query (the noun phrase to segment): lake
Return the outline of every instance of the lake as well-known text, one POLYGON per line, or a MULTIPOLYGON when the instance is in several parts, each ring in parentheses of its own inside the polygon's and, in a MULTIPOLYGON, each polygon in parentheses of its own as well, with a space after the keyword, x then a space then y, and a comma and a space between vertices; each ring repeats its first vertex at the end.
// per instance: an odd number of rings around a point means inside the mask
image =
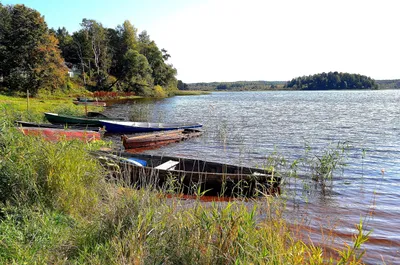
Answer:
POLYGON ((383 263, 382 257, 387 264, 400 264, 400 90, 386 90, 382 91, 282 91, 260 92, 215 92, 208 95, 194 96, 180 96, 159 100, 139 100, 134 103, 118 104, 109 107, 104 113, 113 116, 118 115, 125 118, 144 118, 154 122, 199 122, 203 124, 205 133, 202 137, 147 152, 148 153, 197 158, 250 166, 263 166, 270 156, 285 157, 288 165, 279 168, 285 171, 293 161, 299 161, 298 173, 301 177, 294 179, 286 179, 282 196, 288 199, 287 210, 288 220, 305 224, 304 231, 314 242, 329 246, 333 245, 333 240, 339 245, 349 241, 356 231, 355 226, 362 220, 367 231, 373 230, 369 240, 365 245, 367 252, 364 261, 371 264, 383 263), (326 150, 336 150, 337 143, 344 143, 347 148, 346 157, 347 166, 335 171, 331 187, 327 187, 323 193, 319 186, 309 178, 310 172, 302 159, 321 157, 326 150), (321 230, 325 234, 321 238, 321 230))

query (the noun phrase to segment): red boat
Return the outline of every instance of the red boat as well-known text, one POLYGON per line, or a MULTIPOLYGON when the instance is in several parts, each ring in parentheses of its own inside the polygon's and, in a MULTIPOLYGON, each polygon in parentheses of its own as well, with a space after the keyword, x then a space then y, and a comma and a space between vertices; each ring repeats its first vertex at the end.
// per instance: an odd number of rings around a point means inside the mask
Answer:
POLYGON ((93 141, 100 140, 101 136, 99 132, 82 130, 58 129, 54 128, 34 127, 19 127, 17 128, 26 135, 41 136, 45 139, 49 141, 72 140, 76 139, 87 142, 93 141))
POLYGON ((131 137, 128 138, 126 135, 121 136, 125 149, 148 148, 156 147, 176 142, 179 142, 184 140, 202 135, 202 131, 191 129, 183 129, 185 130, 180 130, 166 131, 162 133, 148 134, 131 137))

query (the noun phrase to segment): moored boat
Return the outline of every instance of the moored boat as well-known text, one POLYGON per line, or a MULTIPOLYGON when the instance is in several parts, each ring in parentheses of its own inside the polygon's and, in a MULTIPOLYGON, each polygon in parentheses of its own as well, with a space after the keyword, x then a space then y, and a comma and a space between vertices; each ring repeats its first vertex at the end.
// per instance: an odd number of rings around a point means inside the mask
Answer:
POLYGON ((125 149, 146 148, 150 148, 186 140, 190 138, 197 137, 202 135, 202 131, 194 129, 185 129, 181 130, 176 130, 168 131, 160 133, 155 133, 136 136, 132 137, 128 137, 125 135, 121 136, 125 149))
POLYGON ((255 196, 263 194, 272 194, 279 193, 279 187, 281 178, 267 170, 256 168, 238 166, 207 161, 196 159, 162 156, 140 154, 118 153, 111 153, 103 152, 97 155, 106 167, 112 171, 112 176, 123 180, 125 184, 137 187, 158 187, 165 190, 173 190, 177 192, 192 193, 200 192, 206 195, 231 196, 255 196))
POLYGON ((95 131, 99 131, 101 127, 97 126, 77 125, 68 125, 60 124, 42 123, 38 123, 22 121, 16 121, 17 126, 28 127, 38 127, 45 128, 64 129, 73 129, 80 130, 95 131))
POLYGON ((76 139, 87 142, 98 140, 100 140, 101 136, 99 132, 82 130, 75 130, 65 129, 53 128, 31 127, 18 127, 18 129, 26 135, 40 136, 49 141, 72 140, 76 139))
POLYGON ((84 102, 94 102, 99 100, 96 98, 79 97, 77 97, 75 101, 84 102))
POLYGON ((160 123, 140 122, 118 121, 100 120, 101 125, 104 126, 107 133, 140 133, 144 132, 163 131, 171 130, 201 128, 203 124, 195 123, 160 123))
POLYGON ((103 125, 100 121, 100 119, 104 120, 109 119, 113 119, 115 118, 110 118, 104 115, 100 116, 98 115, 100 114, 92 114, 87 117, 79 117, 67 115, 63 115, 59 114, 46 112, 47 113, 44 113, 46 118, 50 123, 55 124, 69 124, 83 126, 97 126, 101 127, 103 125))
POLYGON ((91 98, 81 97, 77 97, 77 99, 72 102, 76 105, 89 105, 100 106, 104 106, 104 108, 107 104, 106 102, 102 100, 98 100, 97 98, 91 98))
POLYGON ((103 101, 73 101, 73 104, 78 105, 84 105, 99 106, 106 107, 107 105, 107 103, 103 101))

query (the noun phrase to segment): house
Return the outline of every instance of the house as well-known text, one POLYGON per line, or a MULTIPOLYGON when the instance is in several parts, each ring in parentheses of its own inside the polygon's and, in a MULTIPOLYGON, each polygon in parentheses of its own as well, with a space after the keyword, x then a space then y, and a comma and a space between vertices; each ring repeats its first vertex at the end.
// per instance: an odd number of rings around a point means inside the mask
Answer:
POLYGON ((71 79, 72 78, 76 75, 79 75, 80 74, 80 70, 79 69, 76 65, 71 63, 65 62, 64 64, 65 66, 68 70, 68 75, 71 79))

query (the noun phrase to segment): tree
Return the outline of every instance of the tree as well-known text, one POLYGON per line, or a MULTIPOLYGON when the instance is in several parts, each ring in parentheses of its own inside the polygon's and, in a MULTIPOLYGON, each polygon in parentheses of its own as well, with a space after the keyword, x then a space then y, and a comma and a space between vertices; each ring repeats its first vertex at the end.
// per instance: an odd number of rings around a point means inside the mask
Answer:
POLYGON ((132 91, 141 93, 144 87, 148 87, 151 82, 151 74, 152 70, 145 56, 139 53, 135 50, 131 49, 127 51, 124 57, 124 79, 129 85, 129 90, 134 90, 132 91))
POLYGON ((295 78, 290 81, 286 83, 285 87, 290 88, 308 90, 315 90, 338 89, 377 89, 378 87, 374 80, 369 77, 356 74, 343 73, 333 72, 323 73, 310 76, 306 76, 295 78))
POLYGON ((89 41, 88 37, 84 30, 80 30, 80 31, 73 33, 72 38, 72 48, 77 59, 77 61, 74 61, 79 65, 82 72, 83 82, 84 80, 84 84, 86 87, 87 81, 87 76, 90 77, 91 67, 91 57, 92 59, 91 52, 91 45, 89 41))
POLYGON ((76 54, 74 46, 74 40, 73 38, 66 29, 65 27, 61 27, 63 28, 58 28, 55 32, 55 36, 57 37, 59 44, 59 48, 64 59, 67 62, 75 64, 79 63, 79 59, 76 54))
POLYGON ((37 87, 43 87, 49 89, 52 93, 56 89, 64 84, 67 74, 67 70, 64 65, 64 61, 61 56, 60 52, 57 48, 58 44, 58 40, 54 35, 50 34, 43 35, 43 37, 39 45, 33 54, 36 58, 37 62, 35 66, 32 70, 33 71, 32 75, 35 81, 37 87))
POLYGON ((94 64, 95 76, 96 84, 98 88, 103 88, 106 84, 109 68, 111 64, 111 60, 110 55, 108 52, 108 44, 107 33, 105 29, 101 24, 94 20, 83 19, 81 25, 86 38, 89 41, 92 52, 92 56, 91 60, 94 64))
POLYGON ((140 51, 147 59, 153 71, 152 76, 154 80, 154 85, 159 85, 165 87, 171 86, 176 88, 177 84, 177 81, 175 77, 176 73, 176 69, 171 66, 172 65, 167 65, 164 61, 163 53, 159 49, 154 41, 147 44, 145 43, 141 43, 141 47, 140 51))
POLYGON ((125 21, 124 21, 122 29, 122 52, 125 53, 129 50, 131 49, 134 50, 138 50, 137 35, 137 29, 127 20, 125 21))
POLYGON ((181 80, 178 80, 177 87, 179 90, 188 90, 188 86, 185 82, 184 84, 181 80))
POLYGON ((8 50, 7 48, 8 42, 9 41, 7 38, 9 34, 11 25, 11 18, 10 13, 7 7, 3 6, 0 1, 0 77, 3 77, 8 66, 7 66, 6 62, 8 50))
POLYGON ((19 91, 29 89, 32 94, 36 93, 40 86, 45 86, 51 83, 58 86, 65 82, 58 76, 66 72, 55 38, 51 35, 43 17, 36 10, 28 8, 23 5, 0 7, 2 16, 0 20, 1 25, 0 42, 0 70, 4 80, 3 84, 13 91, 19 91), (42 71, 50 62, 50 70, 42 71), (49 82, 53 77, 57 80, 55 83, 49 82))

